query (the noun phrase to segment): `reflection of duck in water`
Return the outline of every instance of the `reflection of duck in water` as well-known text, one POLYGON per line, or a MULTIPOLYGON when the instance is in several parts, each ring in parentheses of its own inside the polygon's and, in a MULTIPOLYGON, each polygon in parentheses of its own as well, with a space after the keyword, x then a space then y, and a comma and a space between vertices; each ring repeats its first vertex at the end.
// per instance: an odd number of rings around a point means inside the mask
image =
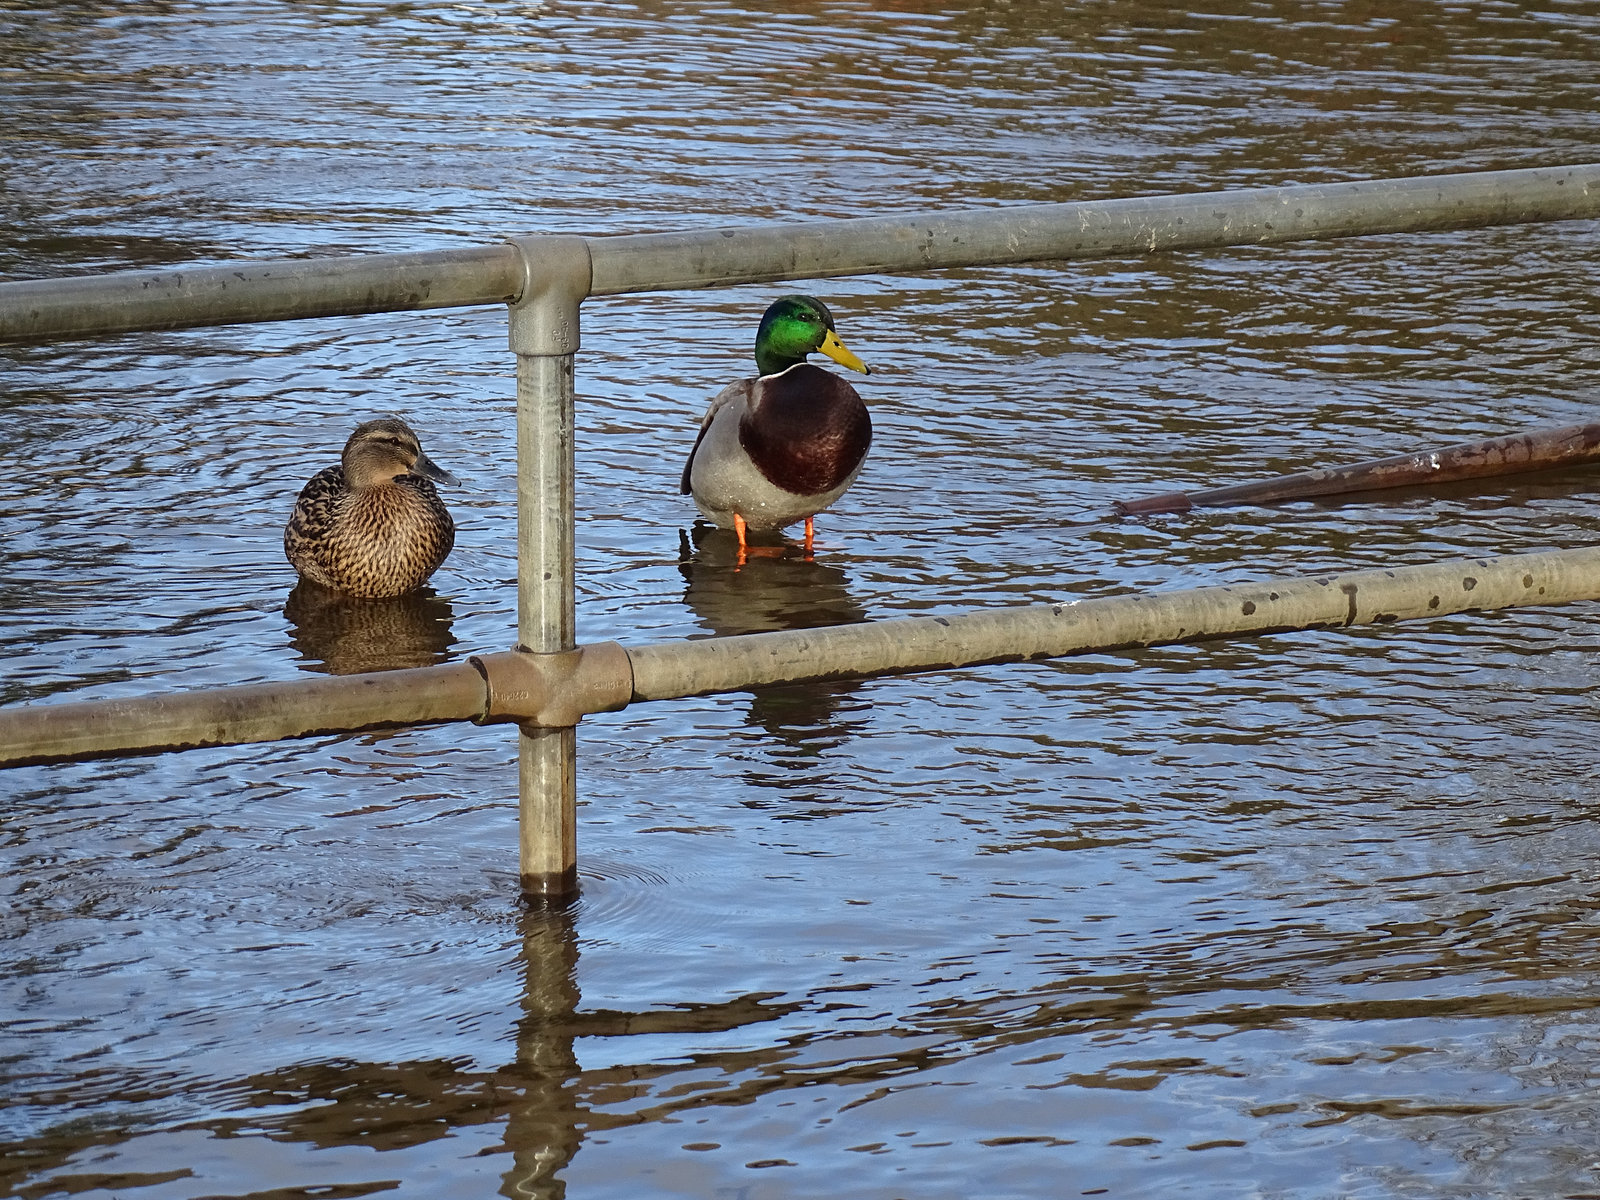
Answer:
POLYGON ((411 428, 394 417, 359 424, 346 443, 340 464, 320 470, 302 489, 285 531, 285 554, 303 579, 354 597, 375 598, 398 596, 417 589, 443 563, 454 544, 454 524, 430 480, 456 483, 454 477, 428 460, 411 428))
POLYGON ((699 510, 719 527, 734 529, 741 550, 747 545, 747 531, 779 530, 804 519, 806 548, 813 544, 813 516, 841 497, 858 475, 870 447, 872 423, 861 397, 847 381, 804 360, 816 350, 853 370, 869 374, 869 368, 837 339, 831 313, 821 301, 809 296, 783 296, 764 313, 756 336, 755 355, 759 378, 745 378, 727 386, 712 399, 682 476, 680 492, 692 495, 699 510))
MULTIPOLYGON (((680 570, 686 582, 684 601, 703 626, 719 637, 853 623, 865 620, 867 613, 849 591, 849 578, 841 568, 812 560, 801 548, 790 544, 775 555, 751 557, 736 570, 731 569, 743 554, 732 540, 704 523, 697 523, 689 533, 680 532, 680 570)), ((857 681, 829 681, 768 686, 753 690, 749 721, 793 746, 805 746, 809 752, 842 739, 834 728, 840 707, 860 685, 857 681)))
POLYGON ((731 570, 742 554, 731 541, 706 524, 698 522, 689 533, 680 532, 680 571, 686 583, 684 601, 704 626, 717 636, 724 636, 851 623, 866 620, 866 612, 850 593, 848 575, 840 567, 816 562, 791 543, 772 556, 763 555, 743 561, 738 570, 731 570))
POLYGON ((302 656, 301 669, 339 675, 427 666, 447 661, 456 640, 452 631, 453 614, 450 602, 426 587, 395 598, 357 599, 303 579, 290 593, 282 611, 290 626, 290 644, 302 656))

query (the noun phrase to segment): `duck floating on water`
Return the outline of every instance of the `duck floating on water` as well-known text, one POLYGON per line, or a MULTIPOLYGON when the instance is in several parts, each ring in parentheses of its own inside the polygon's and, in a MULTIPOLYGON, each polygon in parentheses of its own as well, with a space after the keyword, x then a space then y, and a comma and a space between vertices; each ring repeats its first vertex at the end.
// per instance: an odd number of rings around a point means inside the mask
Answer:
POLYGON ((454 523, 430 479, 455 485, 456 478, 432 462, 423 452, 414 430, 398 418, 383 418, 358 424, 344 447, 340 464, 324 468, 310 479, 300 493, 284 534, 285 555, 304 579, 357 598, 397 597, 417 589, 443 562, 454 546, 454 523))
POLYGON ((756 335, 755 356, 759 377, 732 382, 711 400, 682 476, 680 492, 691 495, 702 514, 720 527, 734 529, 743 552, 750 532, 777 530, 804 519, 806 549, 813 545, 815 515, 839 499, 857 477, 870 447, 872 427, 866 406, 849 382, 805 360, 809 352, 818 351, 849 369, 870 375, 869 367, 839 341, 830 309, 815 297, 796 295, 779 298, 765 312, 756 335))

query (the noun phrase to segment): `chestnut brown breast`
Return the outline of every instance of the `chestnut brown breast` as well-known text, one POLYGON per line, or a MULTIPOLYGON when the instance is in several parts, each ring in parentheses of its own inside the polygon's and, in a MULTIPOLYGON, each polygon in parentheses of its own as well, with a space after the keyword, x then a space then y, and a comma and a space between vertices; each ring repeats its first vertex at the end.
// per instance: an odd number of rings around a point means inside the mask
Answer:
POLYGON ((820 495, 842 484, 859 465, 870 447, 871 423, 866 406, 849 382, 806 362, 775 375, 762 378, 755 385, 753 402, 738 426, 740 443, 754 465, 771 484, 796 495, 820 495))

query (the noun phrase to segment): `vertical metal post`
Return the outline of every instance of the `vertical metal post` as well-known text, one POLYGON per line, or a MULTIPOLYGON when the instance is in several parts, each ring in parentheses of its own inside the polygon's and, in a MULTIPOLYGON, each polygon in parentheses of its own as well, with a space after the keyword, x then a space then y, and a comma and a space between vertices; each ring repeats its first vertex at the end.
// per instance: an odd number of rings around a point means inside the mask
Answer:
MULTIPOLYGON (((518 529, 518 637, 521 648, 538 654, 569 650, 575 646, 574 551, 574 355, 579 345, 579 307, 590 288, 591 270, 588 243, 579 237, 550 236, 515 239, 525 266, 525 285, 510 309, 510 347, 517 357, 518 529)), ((577 892, 576 841, 576 727, 546 728, 523 725, 519 736, 520 876, 524 896, 535 901, 558 901, 577 892)))

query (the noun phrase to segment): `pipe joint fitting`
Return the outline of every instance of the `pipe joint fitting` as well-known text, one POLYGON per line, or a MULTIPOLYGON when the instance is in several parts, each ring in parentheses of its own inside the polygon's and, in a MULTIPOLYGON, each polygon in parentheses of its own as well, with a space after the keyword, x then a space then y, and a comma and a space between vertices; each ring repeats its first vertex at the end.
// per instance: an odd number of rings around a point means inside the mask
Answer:
POLYGON ((474 719, 477 724, 511 722, 543 728, 574 727, 585 714, 625 709, 633 695, 633 669, 626 649, 613 641, 596 643, 557 653, 535 653, 520 646, 509 651, 471 657, 469 661, 483 676, 488 692, 484 712, 474 719))
POLYGON ((580 348, 579 305, 590 293, 592 282, 592 259, 589 244, 586 238, 572 235, 533 235, 508 239, 521 255, 524 282, 510 305, 509 348, 519 356, 571 356, 580 348))

